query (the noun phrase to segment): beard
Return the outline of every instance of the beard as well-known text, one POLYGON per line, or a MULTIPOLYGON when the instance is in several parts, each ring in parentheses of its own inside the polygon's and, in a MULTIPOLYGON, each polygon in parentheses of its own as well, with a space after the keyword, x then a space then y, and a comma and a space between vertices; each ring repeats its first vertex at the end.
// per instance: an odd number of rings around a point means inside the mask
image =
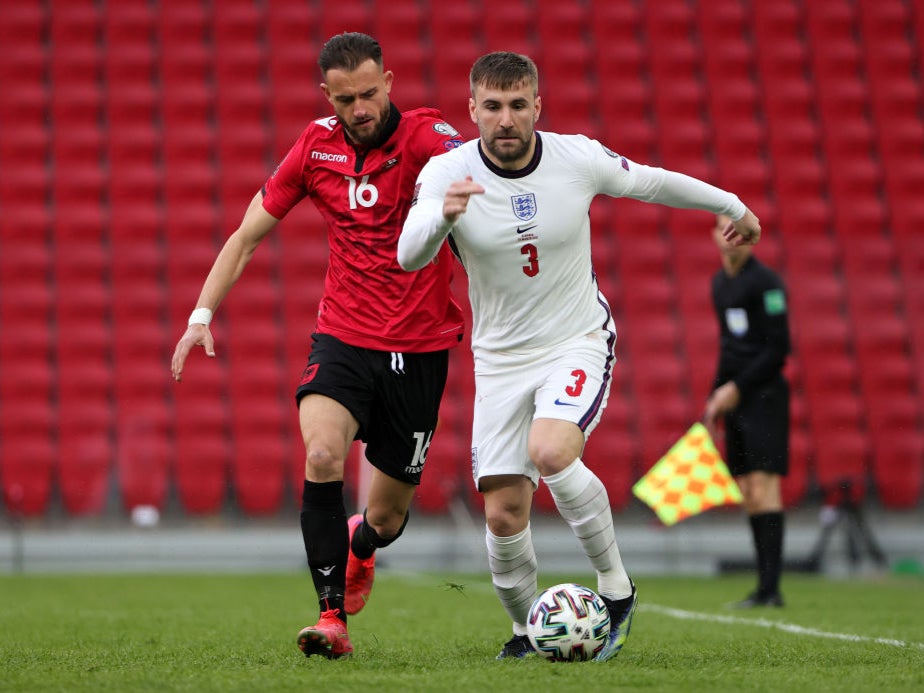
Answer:
POLYGON ((382 121, 378 121, 372 128, 366 128, 360 133, 351 126, 344 124, 344 127, 352 140, 358 144, 368 147, 376 146, 381 136, 384 127, 382 121))
POLYGON ((505 140, 502 146, 497 144, 497 136, 485 142, 487 150, 499 161, 505 163, 515 162, 523 157, 529 152, 530 140, 517 139, 516 144, 509 140, 505 140))
POLYGON ((379 145, 385 128, 385 124, 388 120, 390 113, 390 108, 386 108, 377 119, 368 120, 362 123, 363 127, 361 131, 341 120, 343 126, 350 138, 356 143, 365 147, 375 147, 379 145))

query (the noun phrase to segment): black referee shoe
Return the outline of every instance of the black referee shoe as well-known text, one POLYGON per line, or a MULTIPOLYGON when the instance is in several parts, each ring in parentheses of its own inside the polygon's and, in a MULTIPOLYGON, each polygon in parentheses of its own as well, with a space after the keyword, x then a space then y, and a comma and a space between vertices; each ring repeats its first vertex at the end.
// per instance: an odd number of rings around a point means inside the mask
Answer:
POLYGON ((754 592, 743 600, 729 605, 733 608, 740 609, 747 609, 765 607, 779 608, 784 606, 784 602, 780 593, 776 592, 768 594, 762 594, 758 592, 754 592))

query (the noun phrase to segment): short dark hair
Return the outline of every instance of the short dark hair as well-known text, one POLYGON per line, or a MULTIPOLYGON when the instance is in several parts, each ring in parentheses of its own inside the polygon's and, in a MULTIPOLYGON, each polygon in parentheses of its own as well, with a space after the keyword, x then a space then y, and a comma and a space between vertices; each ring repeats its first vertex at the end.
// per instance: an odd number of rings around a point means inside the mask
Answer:
POLYGON ((346 71, 356 70, 361 64, 371 59, 381 68, 383 64, 382 49, 377 40, 367 34, 356 32, 344 32, 330 38, 323 47, 318 58, 318 62, 322 75, 326 75, 330 69, 342 69, 346 71))
POLYGON ((472 67, 470 74, 470 86, 473 94, 476 86, 482 85, 488 88, 504 90, 515 88, 525 83, 533 87, 534 93, 538 91, 538 69, 534 61, 527 56, 511 52, 493 52, 478 58, 472 67))

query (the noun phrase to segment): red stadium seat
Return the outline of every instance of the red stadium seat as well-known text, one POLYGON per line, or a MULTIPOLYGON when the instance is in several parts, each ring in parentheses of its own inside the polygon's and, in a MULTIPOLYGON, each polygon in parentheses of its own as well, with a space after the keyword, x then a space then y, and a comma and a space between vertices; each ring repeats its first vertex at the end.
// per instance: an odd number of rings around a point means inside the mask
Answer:
POLYGON ((66 137, 55 137, 53 151, 56 164, 70 168, 86 168, 88 163, 92 164, 100 159, 105 149, 106 141, 101 130, 95 122, 90 124, 76 124, 69 129, 66 137))
POLYGON ((847 393, 853 390, 857 383, 856 361, 848 353, 848 341, 851 335, 850 327, 848 323, 835 317, 829 317, 823 320, 819 319, 811 327, 804 321, 800 321, 797 336, 797 342, 801 359, 805 365, 804 375, 807 396, 816 390, 822 397, 827 393, 847 393))
POLYGON ((114 459, 111 437, 113 414, 110 403, 99 396, 82 396, 78 399, 77 393, 68 393, 67 399, 62 392, 59 434, 60 450, 58 462, 58 477, 64 506, 68 513, 75 515, 98 515, 105 509, 110 472, 114 459))
MULTIPOLYGON (((726 87, 723 95, 707 90, 706 97, 711 118, 717 121, 721 130, 715 138, 717 144, 739 133, 747 135, 754 132, 753 128, 758 125, 756 120, 760 101, 760 93, 757 85, 749 75, 733 76, 725 75, 726 70, 723 65, 721 69, 726 87)), ((760 138, 756 140, 749 140, 752 144, 761 143, 765 135, 762 127, 759 129, 760 138)))
POLYGON ((749 30, 750 20, 745 7, 737 3, 731 2, 706 3, 696 8, 699 29, 710 49, 716 44, 723 43, 728 39, 744 35, 749 30))
POLYGON ((639 436, 640 474, 643 474, 660 459, 701 414, 701 408, 695 405, 680 392, 672 395, 647 399, 636 395, 637 401, 638 430, 639 436))
POLYGON ((902 357, 906 355, 910 336, 906 322, 896 314, 878 313, 865 315, 854 335, 854 341, 858 354, 862 357, 867 357, 871 361, 893 356, 902 357))
POLYGON ((219 48, 227 47, 236 49, 245 46, 257 45, 262 35, 262 27, 265 22, 260 6, 251 3, 241 2, 226 2, 222 10, 212 15, 212 26, 214 39, 219 48))
POLYGON ((828 3, 815 3, 805 8, 805 19, 809 38, 821 45, 828 45, 832 42, 853 36, 856 13, 853 6, 842 3, 832 2, 828 3))
POLYGON ((536 54, 534 30, 535 19, 533 10, 525 5, 517 3, 499 3, 491 7, 490 11, 482 14, 481 26, 487 51, 506 50, 531 55, 536 54))
MULTIPOLYGON (((265 120, 264 108, 255 108, 253 104, 265 104, 267 100, 266 90, 262 83, 255 81, 231 81, 233 73, 226 78, 230 81, 220 87, 215 104, 217 117, 226 129, 236 128, 242 126, 254 131, 258 125, 264 124, 265 120)), ((229 138, 223 135, 219 142, 226 143, 229 138)), ((225 133, 220 131, 220 136, 225 133)))
MULTIPOLYGON (((835 199, 862 200, 878 201, 879 191, 882 185, 882 176, 881 169, 878 163, 867 157, 853 159, 842 157, 831 167, 829 179, 829 188, 832 195, 835 199)), ((867 227, 867 232, 880 231, 882 227, 880 219, 878 227, 867 227)))
MULTIPOLYGON (((56 463, 58 451, 53 441, 51 427, 47 426, 37 435, 26 435, 13 428, 9 431, 4 430, 0 446, 0 488, 2 488, 2 499, 6 514, 11 518, 32 517, 42 517, 48 511, 53 489, 53 469, 56 463)), ((4 429, 9 418, 4 416, 4 429)))
POLYGON ((852 274, 846 283, 847 293, 847 302, 851 313, 856 324, 862 324, 868 316, 873 316, 877 314, 895 315, 902 309, 904 298, 903 289, 896 274, 892 272, 875 272, 865 276, 858 272, 852 274))
POLYGON ((913 153, 918 146, 924 141, 924 125, 919 118, 913 117, 896 118, 890 120, 887 128, 875 128, 875 137, 887 176, 892 162, 906 162, 909 158, 909 153, 913 153))
POLYGON ((588 25, 594 36, 595 47, 604 54, 612 45, 622 45, 638 43, 637 39, 641 31, 641 14, 637 5, 629 3, 589 3, 590 16, 588 20, 588 25))
POLYGON ((759 3, 752 8, 755 33, 768 39, 796 38, 801 27, 801 4, 794 0, 781 0, 773 3, 759 3))
POLYGON ((207 359, 199 353, 193 353, 187 362, 182 384, 173 388, 173 426, 175 431, 176 453, 173 475, 181 505, 185 511, 195 514, 215 513, 220 510, 225 499, 227 472, 231 457, 230 431, 229 426, 230 416, 227 394, 228 373, 224 362, 219 358, 207 359))
MULTIPOLYGON (((816 159, 813 154, 820 139, 820 133, 816 124, 811 120, 795 114, 771 120, 768 130, 768 141, 769 153, 775 169, 779 171, 782 178, 788 178, 793 164, 800 165, 804 162, 815 163, 816 159)), ((784 95, 777 103, 781 105, 786 103, 784 95)))
POLYGON ((869 41, 865 51, 866 67, 870 81, 871 95, 874 102, 887 96, 890 87, 898 80, 904 82, 914 74, 915 53, 914 45, 905 38, 905 37, 880 43, 869 41))
POLYGON ((638 458, 637 439, 633 432, 615 427, 605 411, 603 420, 590 436, 582 456, 586 465, 596 473, 606 487, 611 507, 617 511, 625 509, 631 499, 631 487, 635 479, 635 471, 638 458))
MULTIPOLYGON (((202 99, 210 103, 213 97, 209 87, 213 58, 210 51, 202 40, 173 43, 174 35, 170 34, 161 34, 164 47, 159 56, 158 74, 162 82, 160 91, 163 102, 164 116, 168 125, 177 120, 184 120, 181 105, 184 101, 196 107, 192 115, 208 115, 201 104, 202 99)), ((163 134, 169 135, 169 130, 163 134)))
MULTIPOLYGON (((413 0, 398 0, 388 3, 375 3, 372 11, 373 15, 373 33, 386 47, 385 52, 390 58, 394 55, 393 51, 402 45, 414 46, 418 55, 424 53, 420 49, 420 45, 425 39, 427 33, 425 27, 427 16, 421 5, 413 0)), ((404 74, 398 70, 396 74, 404 74)))
POLYGON ((249 429, 235 436, 233 457, 231 459, 231 479, 237 504, 244 513, 254 516, 275 514, 281 508, 289 463, 290 444, 286 437, 274 430, 266 430, 261 433, 254 429, 249 429))
MULTIPOLYGON (((209 125, 215 105, 214 95, 210 91, 206 84, 197 82, 181 83, 175 81, 165 85, 162 89, 162 108, 161 113, 165 126, 168 130, 174 128, 201 128, 203 133, 211 129, 209 125)), ((182 167, 177 167, 174 172, 183 172, 182 167)))
POLYGON ((431 514, 440 514, 448 512, 453 501, 473 486, 470 473, 471 450, 470 435, 453 432, 446 423, 441 423, 434 433, 428 452, 421 483, 415 494, 413 506, 421 512, 431 514))
POLYGON ((135 433, 120 435, 116 448, 117 456, 116 472, 118 486, 123 507, 130 512, 134 508, 140 506, 151 506, 163 511, 167 496, 169 481, 169 466, 173 456, 173 450, 168 439, 158 431, 144 434, 135 433))
POLYGON ((0 38, 5 44, 19 42, 37 44, 43 38, 47 19, 46 11, 42 6, 28 3, 18 3, 4 6, 2 13, 2 24, 0 24, 0 38))
POLYGON ((811 437, 800 429, 794 427, 790 432, 789 451, 789 473, 781 480, 781 492, 784 508, 792 508, 798 506, 807 495, 809 484, 809 458, 811 454, 810 443, 811 437))
POLYGON ((47 69, 48 55, 39 42, 15 46, 9 41, 3 40, 4 50, 0 58, 0 76, 5 86, 4 98, 0 103, 0 120, 6 128, 22 127, 27 125, 44 126, 45 111, 50 100, 50 90, 45 88, 44 83, 47 69))
MULTIPOLYGON (((627 53, 615 47, 607 47, 609 54, 605 61, 598 57, 597 68, 600 81, 605 87, 599 95, 603 115, 621 126, 627 120, 632 122, 643 121, 648 117, 651 104, 652 90, 650 85, 633 74, 643 58, 634 46, 627 52, 633 57, 627 57, 627 53)), ((613 146, 619 147, 623 143, 614 141, 613 146)))
POLYGON ((646 291, 656 292, 656 284, 664 285, 662 278, 668 275, 670 259, 670 246, 668 240, 660 236, 659 230, 666 219, 665 210, 659 206, 629 201, 619 201, 614 208, 614 221, 620 241, 617 257, 620 276, 624 277, 627 283, 634 283, 635 278, 646 284, 635 292, 643 302, 646 291))
POLYGON ((886 508, 898 510, 910 510, 920 502, 924 488, 924 445, 917 429, 903 432, 893 432, 888 437, 875 440, 873 447, 873 466, 872 471, 879 497, 886 508))
MULTIPOLYGON (((58 458, 57 435, 57 413, 51 398, 51 380, 53 372, 48 356, 49 335, 47 323, 38 325, 39 329, 33 330, 25 323, 17 330, 15 338, 10 334, 9 322, 4 322, 4 338, 0 342, 0 362, 6 364, 0 373, 0 401, 3 405, 0 409, 0 486, 5 507, 11 516, 41 516, 47 510, 52 489, 52 471, 58 458), (18 355, 14 341, 29 349, 18 355)), ((3 293, 4 299, 9 291, 6 287, 3 293)), ((0 313, 0 318, 6 320, 5 313, 0 313)))
POLYGON ((222 508, 226 494, 227 465, 231 454, 231 447, 222 432, 201 429, 197 432, 185 431, 178 424, 176 444, 176 464, 173 478, 181 506, 185 512, 195 515, 218 513, 222 508))
POLYGON ((782 200, 788 200, 794 198, 804 199, 808 197, 815 199, 821 199, 824 190, 825 170, 821 162, 814 157, 796 159, 791 156, 777 172, 774 177, 774 186, 782 200))
POLYGON ((314 18, 318 25, 319 36, 323 42, 335 35, 347 31, 357 31, 371 34, 374 30, 372 13, 368 11, 365 5, 359 4, 337 3, 338 4, 324 3, 319 8, 319 17, 314 18))
MULTIPOLYGON (((0 141, 0 162, 7 166, 16 167, 38 161, 45 161, 48 156, 51 140, 50 132, 43 124, 26 122, 18 125, 10 124, 5 127, 5 136, 0 141)), ((6 119, 0 118, 0 122, 6 119)))
POLYGON ((824 84, 816 86, 816 96, 821 123, 825 124, 845 118, 850 119, 865 117, 868 107, 868 90, 864 82, 857 77, 849 78, 844 77, 824 84))
POLYGON ((586 45, 589 32, 589 9, 582 4, 574 3, 540 2, 537 7, 536 26, 538 33, 538 40, 545 45, 586 45))
POLYGON ((429 12, 427 31, 430 35, 432 44, 439 49, 431 51, 435 69, 447 54, 466 53, 465 59, 459 63, 459 71, 446 72, 436 68, 434 78, 444 74, 448 80, 458 80, 461 75, 467 75, 473 61, 483 52, 480 48, 481 40, 480 32, 481 24, 480 8, 470 3, 455 3, 442 6, 439 12, 429 12))
POLYGON ((818 50, 812 51, 812 63, 815 80, 815 85, 822 96, 832 87, 836 87, 838 83, 853 85, 857 83, 861 78, 862 55, 859 44, 852 35, 847 35, 826 40, 820 45, 818 50))
POLYGON ((848 482, 859 494, 865 489, 870 449, 868 439, 860 430, 845 427, 831 430, 814 431, 815 467, 815 474, 820 487, 826 491, 831 491, 848 482))
POLYGON ((858 6, 859 24, 863 31, 864 38, 877 45, 903 40, 908 37, 908 28, 911 23, 908 6, 899 0, 884 0, 883 2, 871 3, 863 3, 858 6))
MULTIPOLYGON (((107 90, 105 108, 106 117, 114 132, 122 134, 125 129, 132 129, 141 130, 141 137, 154 135, 153 128, 159 113, 159 94, 154 85, 136 80, 129 84, 123 85, 111 85, 107 90)), ((144 140, 138 140, 139 154, 144 140)))
MULTIPOLYGON (((793 33, 770 37, 765 40, 759 40, 756 45, 755 58, 762 85, 773 98, 767 100, 770 105, 778 93, 786 92, 788 87, 806 87, 806 70, 809 59, 809 55, 806 43, 793 33)), ((759 25, 755 30, 760 31, 759 25)))

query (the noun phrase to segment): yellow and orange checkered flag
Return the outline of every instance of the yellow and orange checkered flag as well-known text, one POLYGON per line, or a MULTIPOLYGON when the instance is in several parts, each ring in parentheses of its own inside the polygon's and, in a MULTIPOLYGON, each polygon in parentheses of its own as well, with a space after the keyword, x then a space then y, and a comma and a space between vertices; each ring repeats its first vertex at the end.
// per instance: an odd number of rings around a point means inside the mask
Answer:
POLYGON ((742 503, 742 495, 705 427, 700 423, 695 423, 673 446, 633 487, 634 495, 651 507, 665 525, 671 526, 682 520, 716 506, 742 503))

